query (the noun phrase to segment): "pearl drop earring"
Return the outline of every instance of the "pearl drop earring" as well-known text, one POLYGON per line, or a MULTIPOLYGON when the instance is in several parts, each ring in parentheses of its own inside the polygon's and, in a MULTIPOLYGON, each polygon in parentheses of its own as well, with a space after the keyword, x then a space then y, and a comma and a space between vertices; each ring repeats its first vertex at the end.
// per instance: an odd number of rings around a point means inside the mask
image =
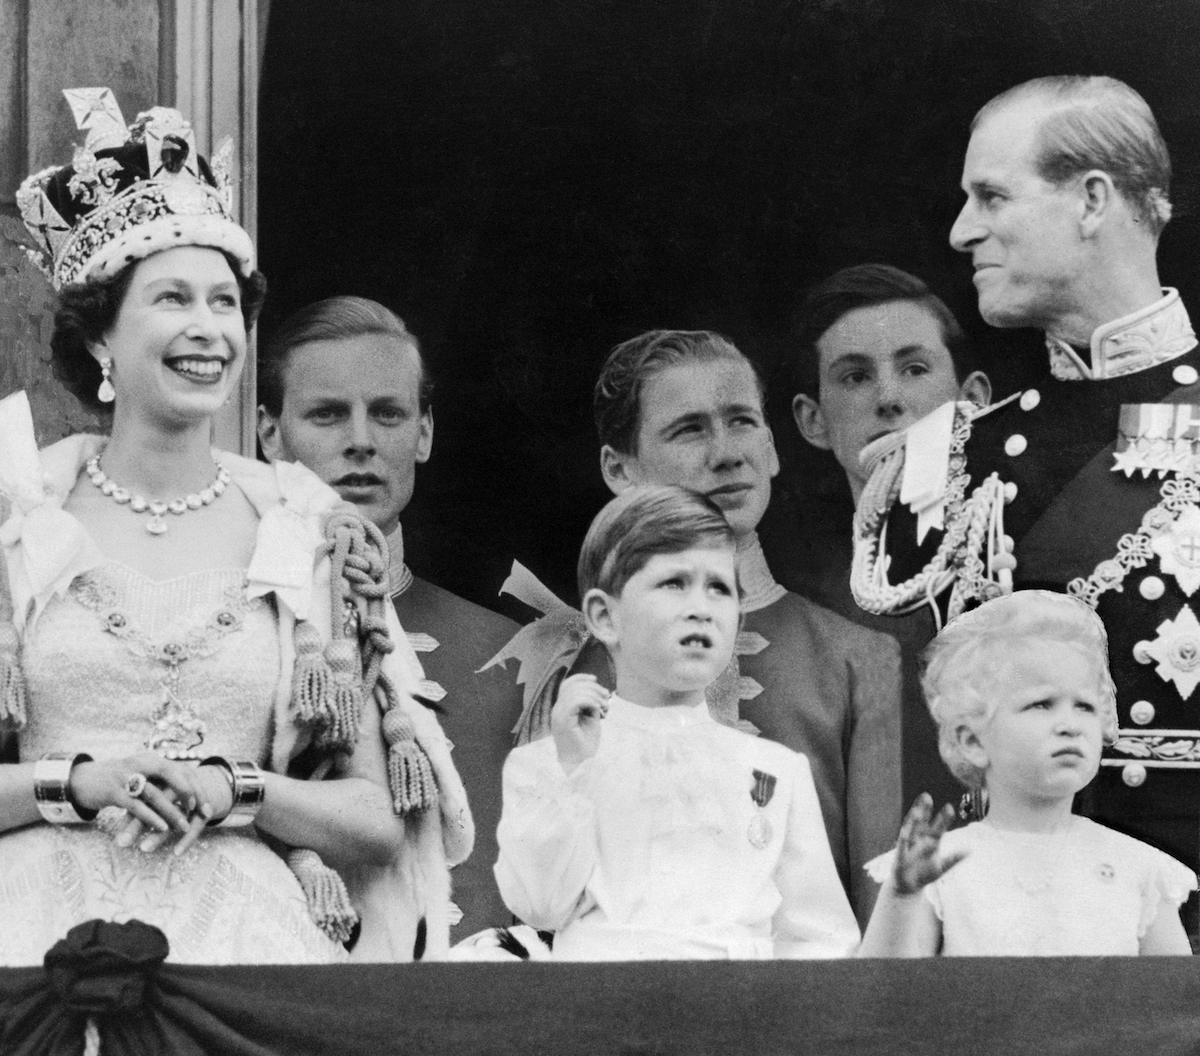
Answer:
POLYGON ((115 390, 110 379, 111 375, 112 361, 111 357, 102 357, 99 361, 102 374, 102 380, 97 393, 98 399, 104 403, 112 403, 115 399, 115 390))

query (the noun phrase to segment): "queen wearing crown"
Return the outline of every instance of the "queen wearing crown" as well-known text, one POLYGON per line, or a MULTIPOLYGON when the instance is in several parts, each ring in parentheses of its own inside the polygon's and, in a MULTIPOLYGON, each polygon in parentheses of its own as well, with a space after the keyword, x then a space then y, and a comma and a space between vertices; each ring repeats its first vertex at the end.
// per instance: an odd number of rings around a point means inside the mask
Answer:
POLYGON ((59 298, 52 345, 55 373, 87 404, 112 410, 110 436, 75 435, 38 452, 24 393, 0 400, 0 724, 15 732, 18 760, 0 767, 0 966, 35 964, 69 928, 87 919, 144 920, 165 932, 174 961, 208 963, 329 962, 439 956, 448 943, 449 866, 468 855, 472 839, 471 815, 435 717, 411 695, 420 671, 387 601, 387 560, 376 531, 303 466, 263 464, 209 448, 213 416, 237 388, 265 287, 247 233, 232 220, 228 154, 202 159, 189 124, 175 109, 153 108, 127 127, 107 88, 64 92, 87 136, 70 165, 39 171, 23 183, 17 200, 59 298))

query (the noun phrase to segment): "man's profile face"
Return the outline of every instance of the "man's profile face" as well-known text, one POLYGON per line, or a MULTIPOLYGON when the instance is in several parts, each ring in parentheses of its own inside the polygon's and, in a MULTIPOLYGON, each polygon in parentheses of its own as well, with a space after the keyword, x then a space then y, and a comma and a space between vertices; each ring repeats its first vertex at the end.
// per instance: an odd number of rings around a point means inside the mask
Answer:
POLYGON ((1079 228, 1082 207, 1080 181, 1069 181, 1059 188, 1043 179, 1036 170, 1038 131, 1045 107, 1037 101, 1027 100, 1012 103, 986 118, 971 136, 964 163, 962 186, 968 197, 950 232, 951 246, 972 256, 980 313, 989 324, 999 327, 1034 326, 1050 330, 1074 308, 1079 287, 1086 279, 1086 263, 1079 228))
POLYGON ((416 464, 429 459, 433 426, 431 411, 419 412, 420 364, 416 350, 405 339, 389 334, 367 334, 350 338, 306 343, 291 350, 284 372, 282 410, 277 420, 259 408, 259 437, 265 454, 273 460, 301 461, 386 533, 393 531, 414 490, 416 464))
POLYGON ((667 366, 648 379, 641 389, 636 454, 620 454, 607 445, 602 453, 602 469, 609 485, 616 493, 633 484, 675 484, 706 494, 722 509, 737 537, 754 532, 770 501, 770 479, 780 470, 771 432, 765 420, 759 390, 752 366, 744 359, 720 358, 708 360, 689 360, 667 366))
POLYGON ((958 399, 960 388, 950 350, 946 346, 941 323, 924 305, 911 301, 893 301, 850 310, 829 327, 815 343, 819 356, 819 402, 802 395, 793 402, 793 412, 802 435, 813 445, 830 450, 853 483, 865 484, 865 472, 859 462, 859 453, 868 443, 888 433, 904 429, 948 401, 958 399))

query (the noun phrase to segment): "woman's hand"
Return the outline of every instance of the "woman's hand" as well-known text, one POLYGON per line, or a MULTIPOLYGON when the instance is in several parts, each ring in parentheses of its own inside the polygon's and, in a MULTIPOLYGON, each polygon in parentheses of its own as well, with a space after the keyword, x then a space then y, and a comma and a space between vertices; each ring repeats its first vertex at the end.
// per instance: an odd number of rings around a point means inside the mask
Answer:
MULTIPOLYGON (((195 768, 196 778, 209 793, 208 797, 201 797, 200 807, 189 814, 189 825, 174 847, 174 855, 181 855, 196 841, 213 818, 223 819, 233 806, 233 793, 226 773, 221 767, 211 765, 195 768)), ((170 831, 156 831, 144 836, 145 826, 139 819, 130 817, 116 833, 116 842, 121 846, 130 846, 140 838, 139 849, 147 854, 156 851, 170 838, 170 831)), ((176 793, 166 788, 163 794, 173 798, 176 793)))
POLYGON ((219 806, 232 803, 228 783, 220 773, 203 773, 216 769, 166 759, 150 750, 118 760, 81 762, 72 769, 69 784, 70 799, 80 808, 95 812, 109 806, 116 806, 129 812, 130 820, 117 831, 116 842, 121 846, 130 846, 146 828, 154 831, 143 842, 143 849, 156 849, 173 829, 182 834, 177 853, 191 844, 219 806), (144 783, 137 781, 138 774, 145 778, 144 783), (146 841, 155 841, 147 848, 146 841))
POLYGON ((948 803, 934 816, 932 808, 932 797, 927 793, 922 793, 907 814, 902 825, 896 847, 893 881, 895 892, 900 895, 911 895, 938 879, 967 855, 965 851, 942 857, 939 852, 941 839, 954 819, 954 808, 948 803))
POLYGON ((565 679, 560 686, 559 693, 551 712, 551 730, 560 764, 568 775, 587 759, 593 757, 598 749, 601 733, 601 721, 607 714, 610 692, 599 684, 594 676, 589 674, 576 674, 565 679))

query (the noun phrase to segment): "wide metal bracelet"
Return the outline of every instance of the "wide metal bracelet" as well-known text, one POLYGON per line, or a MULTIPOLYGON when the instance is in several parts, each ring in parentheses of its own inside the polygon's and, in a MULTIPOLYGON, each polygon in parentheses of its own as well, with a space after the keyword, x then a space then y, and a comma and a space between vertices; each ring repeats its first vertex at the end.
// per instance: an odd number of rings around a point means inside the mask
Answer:
POLYGON ((231 760, 218 756, 211 756, 201 761, 200 766, 211 765, 222 767, 229 779, 234 803, 229 812, 222 818, 208 822, 210 827, 236 827, 245 826, 253 823, 265 798, 265 784, 261 770, 255 762, 246 760, 231 760))
POLYGON ((96 812, 81 813, 71 801, 69 793, 69 783, 71 772, 76 763, 92 761, 92 757, 86 753, 63 752, 50 752, 43 755, 34 765, 34 792, 37 808, 43 819, 53 825, 86 823, 95 819, 96 812))

